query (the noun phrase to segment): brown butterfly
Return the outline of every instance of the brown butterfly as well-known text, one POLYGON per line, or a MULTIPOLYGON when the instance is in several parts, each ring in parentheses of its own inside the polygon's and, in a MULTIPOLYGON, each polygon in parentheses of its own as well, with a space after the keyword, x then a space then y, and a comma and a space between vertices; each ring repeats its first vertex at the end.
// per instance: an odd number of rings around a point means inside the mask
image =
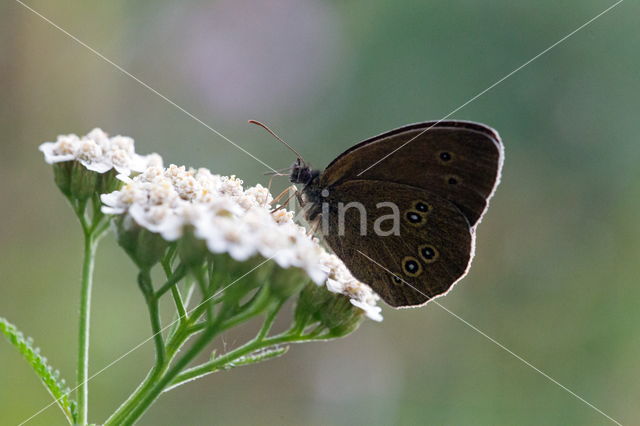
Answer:
POLYGON ((309 224, 321 225, 324 240, 343 261, 357 279, 369 285, 392 307, 411 307, 423 305, 432 298, 443 295, 467 273, 475 250, 475 231, 499 182, 503 160, 503 148, 498 132, 482 124, 462 121, 440 121, 408 125, 366 140, 347 150, 330 163, 323 172, 309 168, 299 156, 290 173, 290 181, 303 185, 301 201, 309 224), (384 220, 396 229, 381 229, 384 220))

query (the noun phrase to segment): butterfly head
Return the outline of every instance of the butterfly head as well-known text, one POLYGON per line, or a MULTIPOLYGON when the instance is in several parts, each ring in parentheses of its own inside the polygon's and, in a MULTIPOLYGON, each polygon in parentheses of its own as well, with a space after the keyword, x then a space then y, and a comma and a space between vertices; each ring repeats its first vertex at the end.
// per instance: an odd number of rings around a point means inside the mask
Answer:
MULTIPOLYGON (((261 127, 273 136, 295 154, 297 158, 296 160, 290 169, 291 171, 289 176, 292 183, 305 185, 306 190, 319 176, 321 171, 311 169, 304 161, 299 153, 291 146, 287 143, 264 124, 255 120, 249 120, 249 123, 257 125, 261 127)), ((279 172, 274 170, 274 174, 279 175, 279 172)))
POLYGON ((320 175, 320 170, 313 170, 300 159, 302 158, 298 158, 293 164, 291 168, 290 177, 290 181, 295 184, 309 185, 312 182, 320 175))

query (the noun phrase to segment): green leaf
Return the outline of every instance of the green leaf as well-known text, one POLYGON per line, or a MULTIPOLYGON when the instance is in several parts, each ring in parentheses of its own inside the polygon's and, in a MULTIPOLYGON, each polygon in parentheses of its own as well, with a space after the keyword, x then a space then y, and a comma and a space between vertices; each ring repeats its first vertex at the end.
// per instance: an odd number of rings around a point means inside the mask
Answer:
POLYGON ((223 369, 228 369, 246 365, 258 363, 264 361, 278 357, 285 354, 288 350, 290 346, 277 346, 259 350, 248 355, 239 358, 223 366, 223 369))
POLYGON ((22 332, 18 331, 16 327, 0 316, 0 330, 6 337, 18 350, 32 367, 56 402, 63 412, 70 424, 75 424, 77 403, 69 398, 70 389, 66 386, 64 379, 60 379, 60 373, 47 364, 46 358, 41 355, 39 348, 34 347, 31 338, 25 338, 22 332))

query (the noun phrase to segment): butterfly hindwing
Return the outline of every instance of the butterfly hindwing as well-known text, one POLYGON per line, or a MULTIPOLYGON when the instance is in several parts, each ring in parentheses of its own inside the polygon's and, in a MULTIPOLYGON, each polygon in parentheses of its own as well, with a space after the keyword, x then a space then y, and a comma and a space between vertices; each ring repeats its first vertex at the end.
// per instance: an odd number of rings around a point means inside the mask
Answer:
POLYGON ((482 124, 456 121, 422 123, 406 126, 369 139, 353 147, 335 159, 322 174, 320 186, 326 188, 352 179, 386 181, 419 187, 454 203, 473 226, 479 221, 499 180, 503 159, 503 147, 497 132, 482 124))
POLYGON ((389 305, 396 307, 422 305, 431 298, 444 293, 465 274, 473 254, 474 236, 467 219, 454 204, 441 197, 421 188, 392 182, 368 180, 349 180, 331 188, 326 198, 324 239, 351 271, 355 278, 370 285, 389 305), (397 207, 397 223, 399 235, 388 235, 396 223, 391 217, 395 215, 390 205, 381 203, 391 203, 397 207), (366 229, 362 229, 362 209, 356 206, 361 205, 365 213, 366 229))

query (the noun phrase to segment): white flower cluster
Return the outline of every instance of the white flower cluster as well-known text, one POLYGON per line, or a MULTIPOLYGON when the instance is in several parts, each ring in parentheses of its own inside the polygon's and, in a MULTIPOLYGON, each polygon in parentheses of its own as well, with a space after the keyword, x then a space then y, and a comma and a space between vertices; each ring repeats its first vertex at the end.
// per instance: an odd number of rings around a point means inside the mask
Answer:
POLYGON ((102 129, 96 128, 83 137, 72 134, 58 136, 56 142, 45 142, 38 148, 45 154, 45 161, 49 164, 76 160, 89 170, 99 173, 105 173, 113 168, 120 174, 128 176, 133 172, 141 172, 150 166, 162 166, 162 159, 157 153, 144 156, 135 153, 134 142, 132 138, 124 136, 117 136, 110 138, 102 129))
POLYGON ((376 321, 382 321, 381 309, 377 304, 379 297, 368 285, 362 283, 354 278, 341 260, 335 255, 324 251, 320 259, 327 274, 326 286, 329 291, 345 295, 349 297, 352 304, 364 311, 368 317, 376 321))
POLYGON ((119 190, 102 196, 102 211, 107 214, 127 214, 136 224, 160 235, 168 241, 174 241, 183 236, 186 230, 192 230, 196 237, 205 241, 209 250, 214 253, 227 253, 236 260, 243 261, 255 255, 271 258, 282 268, 297 267, 304 270, 316 284, 325 283, 330 291, 348 296, 353 304, 364 311, 371 318, 378 321, 382 319, 376 296, 369 287, 357 281, 337 257, 326 252, 317 241, 306 234, 306 230, 293 221, 293 212, 282 209, 272 212, 271 203, 273 199, 268 189, 258 185, 244 190, 241 181, 233 176, 229 177, 211 174, 207 169, 190 169, 173 165, 165 169, 152 166, 132 179, 121 177, 127 183, 119 190))

